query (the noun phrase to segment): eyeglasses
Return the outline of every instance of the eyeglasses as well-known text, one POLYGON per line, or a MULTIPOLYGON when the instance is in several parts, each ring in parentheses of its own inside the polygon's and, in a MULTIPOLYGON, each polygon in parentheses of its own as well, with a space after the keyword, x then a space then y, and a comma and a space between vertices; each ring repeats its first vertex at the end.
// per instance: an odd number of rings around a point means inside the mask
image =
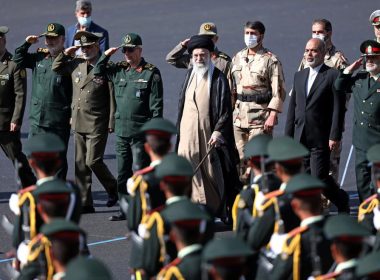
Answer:
POLYGON ((125 52, 131 53, 135 51, 136 49, 136 47, 123 47, 121 51, 123 52, 121 53, 127 53, 125 52))

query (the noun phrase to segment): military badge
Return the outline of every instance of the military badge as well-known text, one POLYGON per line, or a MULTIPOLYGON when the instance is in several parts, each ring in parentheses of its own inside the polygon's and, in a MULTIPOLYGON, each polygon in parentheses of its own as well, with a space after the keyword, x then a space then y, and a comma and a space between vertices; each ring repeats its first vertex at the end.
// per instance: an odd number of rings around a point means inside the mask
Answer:
POLYGON ((158 82, 161 80, 161 79, 159 74, 154 74, 153 77, 153 81, 158 82))
POLYGON ((367 54, 372 54, 372 46, 368 46, 367 50, 367 54))
POLYGON ((5 85, 5 81, 1 81, 1 85, 5 85))
POLYGON ((26 79, 26 73, 25 69, 21 69, 20 72, 20 77, 24 79, 25 77, 26 79))
POLYGON ((131 42, 131 38, 130 35, 127 35, 124 40, 125 43, 127 44, 131 42))
POLYGON ((49 24, 47 28, 47 31, 50 32, 54 31, 55 27, 55 25, 53 24, 49 24))
POLYGON ((205 24, 204 27, 205 30, 208 31, 211 29, 211 25, 209 24, 205 24))
POLYGON ((81 41, 82 43, 86 43, 87 41, 87 37, 85 36, 81 36, 81 41))

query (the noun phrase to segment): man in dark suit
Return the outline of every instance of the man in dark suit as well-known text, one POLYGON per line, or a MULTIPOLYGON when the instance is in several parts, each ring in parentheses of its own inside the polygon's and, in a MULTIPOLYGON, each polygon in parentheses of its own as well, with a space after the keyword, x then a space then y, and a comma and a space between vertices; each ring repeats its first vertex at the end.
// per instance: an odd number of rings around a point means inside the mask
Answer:
POLYGON ((329 175, 329 163, 330 151, 338 147, 342 134, 345 109, 345 96, 337 93, 334 89, 334 82, 338 75, 338 71, 329 67, 324 64, 324 58, 326 50, 324 42, 314 37, 307 42, 304 55, 309 67, 295 74, 293 93, 290 100, 287 119, 286 123, 285 134, 295 138, 307 147, 310 151, 310 156, 305 157, 305 167, 308 172, 324 181, 328 187, 323 193, 337 206, 339 211, 349 211, 348 196, 344 191, 339 189, 339 187, 329 175))

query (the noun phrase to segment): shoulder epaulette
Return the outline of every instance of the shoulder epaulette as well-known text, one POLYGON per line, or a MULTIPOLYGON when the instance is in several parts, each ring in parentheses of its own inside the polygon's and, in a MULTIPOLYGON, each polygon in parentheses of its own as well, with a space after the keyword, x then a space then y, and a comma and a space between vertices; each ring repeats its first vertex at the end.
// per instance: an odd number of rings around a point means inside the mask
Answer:
POLYGON ((227 54, 223 52, 219 52, 218 55, 218 57, 220 57, 226 60, 231 61, 231 57, 227 55, 227 54))
POLYGON ((299 226, 288 233, 288 238, 291 238, 297 235, 298 234, 305 232, 307 229, 308 231, 308 227, 306 226, 299 226))
POLYGON ((49 49, 45 48, 38 48, 37 51, 37 53, 43 53, 48 54, 49 53, 49 49))
POLYGON ((144 69, 148 69, 148 70, 152 71, 157 67, 152 64, 148 63, 147 62, 144 66, 144 69))
POLYGON ((34 191, 36 189, 36 185, 32 185, 32 186, 27 187, 19 190, 18 193, 21 194, 25 194, 23 193, 34 191))
POLYGON ((121 67, 126 68, 130 67, 129 63, 128 63, 125 61, 121 61, 116 63, 115 64, 115 65, 121 67))
POLYGON ((153 166, 149 166, 147 167, 142 169, 135 172, 135 175, 143 175, 150 172, 154 170, 154 167, 153 166))

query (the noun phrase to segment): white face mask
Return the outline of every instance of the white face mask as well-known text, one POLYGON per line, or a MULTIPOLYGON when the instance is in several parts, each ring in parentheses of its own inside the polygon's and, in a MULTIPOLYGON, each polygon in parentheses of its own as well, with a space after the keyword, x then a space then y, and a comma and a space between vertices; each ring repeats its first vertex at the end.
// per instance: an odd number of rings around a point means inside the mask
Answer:
POLYGON ((253 48, 257 46, 258 44, 258 39, 256 35, 245 34, 244 36, 244 40, 247 47, 249 48, 253 48))
POLYGON ((325 41, 326 37, 324 34, 314 34, 313 32, 312 37, 313 38, 317 38, 323 41, 325 41))
POLYGON ((87 17, 78 17, 78 23, 82 26, 88 27, 91 23, 92 21, 91 16, 87 17))

